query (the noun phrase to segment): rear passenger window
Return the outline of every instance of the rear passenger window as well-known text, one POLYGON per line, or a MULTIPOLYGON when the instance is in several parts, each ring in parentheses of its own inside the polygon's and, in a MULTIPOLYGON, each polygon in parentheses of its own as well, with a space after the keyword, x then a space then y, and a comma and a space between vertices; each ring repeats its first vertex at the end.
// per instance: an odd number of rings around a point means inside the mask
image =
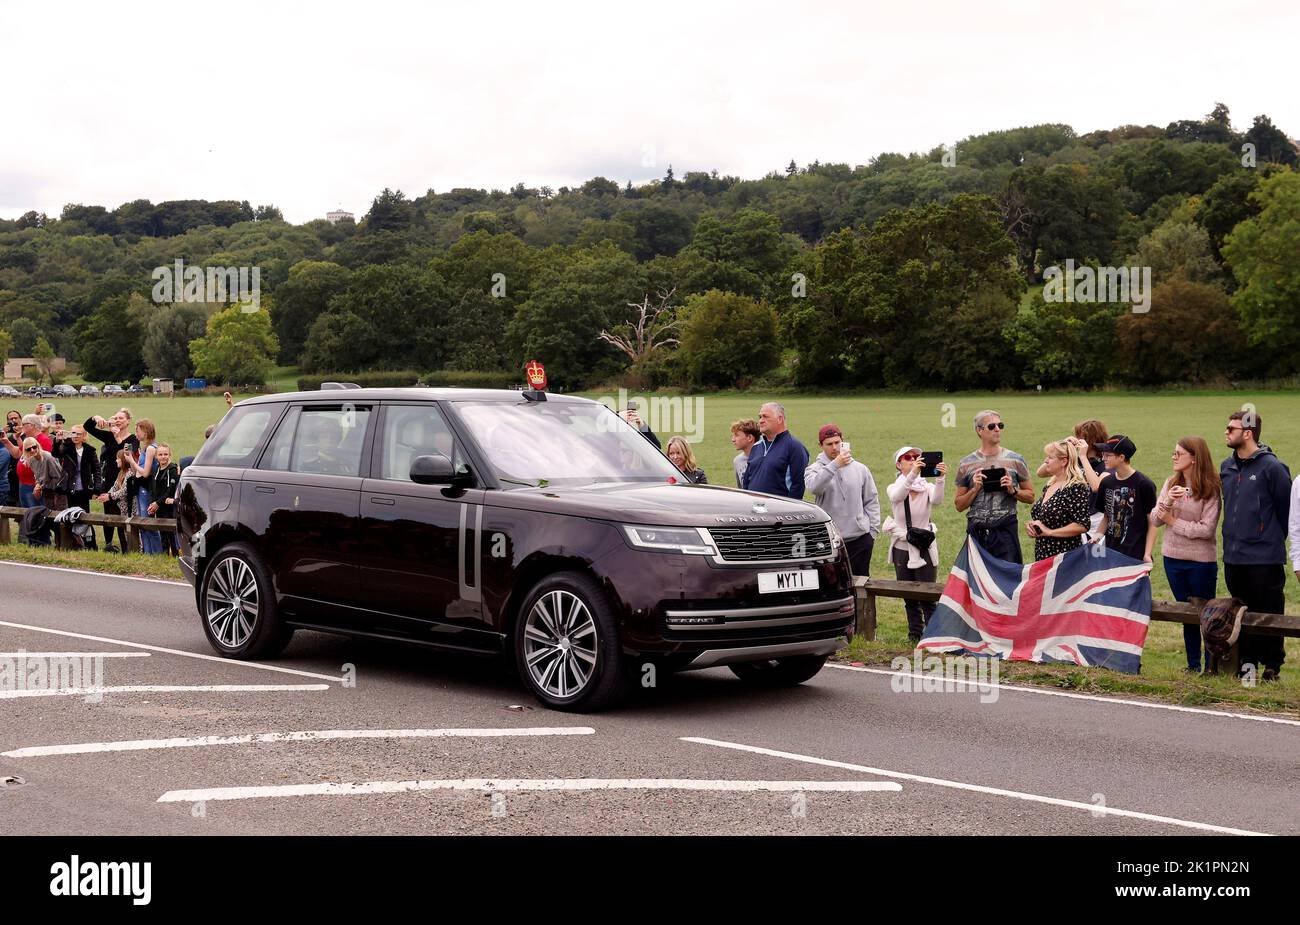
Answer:
POLYGON ((300 414, 293 438, 289 470, 302 473, 353 476, 359 476, 365 435, 370 413, 368 408, 311 409, 304 408, 300 414))
POLYGON ((258 404, 231 409, 219 424, 217 429, 196 457, 194 464, 235 467, 244 467, 251 464, 257 448, 271 425, 279 415, 283 404, 258 404))

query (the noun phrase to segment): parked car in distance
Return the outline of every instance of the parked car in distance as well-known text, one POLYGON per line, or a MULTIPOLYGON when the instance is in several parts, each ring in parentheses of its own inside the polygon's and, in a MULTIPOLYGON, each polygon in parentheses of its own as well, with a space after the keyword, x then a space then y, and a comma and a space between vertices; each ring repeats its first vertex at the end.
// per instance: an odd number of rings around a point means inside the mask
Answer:
POLYGON ((21 393, 15 388, 9 385, 0 385, 0 396, 7 397, 15 397, 20 396, 21 393))
POLYGON ((92 384, 87 383, 81 386, 80 391, 80 395, 83 397, 99 396, 101 393, 99 388, 92 384))
POLYGON ((648 674, 724 666, 755 687, 794 685, 812 678, 853 632, 855 609, 846 547, 828 516, 814 504, 718 486, 684 484, 680 472, 643 435, 603 405, 590 399, 513 391, 439 388, 367 388, 259 396, 235 404, 182 475, 176 494, 181 568, 195 589, 199 619, 212 649, 229 659, 273 658, 298 628, 400 641, 479 655, 506 655, 536 699, 555 710, 590 711, 611 703, 648 674))
POLYGON ((80 394, 76 388, 70 385, 64 384, 60 384, 52 387, 52 392, 55 397, 61 397, 65 398, 74 397, 79 397, 80 394))
POLYGON ((127 394, 151 394, 153 390, 140 384, 134 384, 125 390, 127 394))
POLYGON ((126 391, 119 385, 115 384, 106 384, 103 389, 103 395, 118 394, 122 394, 126 391))

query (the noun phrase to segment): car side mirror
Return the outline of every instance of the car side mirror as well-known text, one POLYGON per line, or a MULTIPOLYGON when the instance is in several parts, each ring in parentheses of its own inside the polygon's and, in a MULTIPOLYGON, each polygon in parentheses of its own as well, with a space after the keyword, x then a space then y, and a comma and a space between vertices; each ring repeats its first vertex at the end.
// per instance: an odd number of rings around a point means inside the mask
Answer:
POLYGON ((411 481, 420 484, 451 484, 457 480, 456 472, 451 460, 447 457, 439 454, 417 456, 412 462, 409 473, 411 481))

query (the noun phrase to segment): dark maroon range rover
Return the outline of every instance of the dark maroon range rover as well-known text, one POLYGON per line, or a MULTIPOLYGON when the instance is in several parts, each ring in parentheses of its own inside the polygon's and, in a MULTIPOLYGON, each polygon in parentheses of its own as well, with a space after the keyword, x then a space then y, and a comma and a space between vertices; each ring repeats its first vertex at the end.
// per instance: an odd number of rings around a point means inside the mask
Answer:
POLYGON ((853 630, 849 561, 831 520, 813 504, 720 487, 683 484, 675 467, 645 438, 602 404, 586 399, 517 391, 326 388, 318 392, 271 395, 243 401, 230 411, 181 478, 177 508, 182 567, 193 584, 203 628, 215 651, 232 658, 274 657, 298 628, 398 640, 479 654, 509 653, 535 697, 557 710, 593 710, 610 703, 650 665, 664 672, 727 665, 739 678, 761 685, 797 684, 813 676, 853 630))

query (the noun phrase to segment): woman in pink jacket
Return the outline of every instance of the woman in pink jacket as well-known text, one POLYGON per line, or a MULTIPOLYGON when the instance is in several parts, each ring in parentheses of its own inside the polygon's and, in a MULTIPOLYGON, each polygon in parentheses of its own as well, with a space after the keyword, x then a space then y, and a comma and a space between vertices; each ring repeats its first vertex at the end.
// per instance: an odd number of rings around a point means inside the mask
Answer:
MULTIPOLYGON (((1150 517, 1151 529, 1166 525, 1162 548, 1164 566, 1171 592, 1177 601, 1185 601, 1192 597, 1208 599, 1215 597, 1218 573, 1216 539, 1217 527, 1221 512, 1222 486, 1206 441, 1199 437, 1183 437, 1175 446, 1172 458, 1174 472, 1164 484, 1150 517)), ((1183 624, 1188 672, 1198 673, 1201 669, 1201 640, 1199 624, 1183 624)))
MULTIPOLYGON (((912 527, 934 532, 936 528, 931 521, 931 509, 943 501, 947 465, 941 462, 937 464, 938 477, 932 485, 919 474, 924 464, 921 458, 922 449, 915 447, 902 447, 895 453, 895 465, 899 476, 885 490, 892 507, 892 514, 882 525, 882 531, 891 537, 888 553, 898 580, 932 582, 936 579, 938 558, 937 537, 923 549, 907 542, 909 512, 912 527)), ((910 641, 918 643, 936 604, 909 600, 905 604, 910 641)))

